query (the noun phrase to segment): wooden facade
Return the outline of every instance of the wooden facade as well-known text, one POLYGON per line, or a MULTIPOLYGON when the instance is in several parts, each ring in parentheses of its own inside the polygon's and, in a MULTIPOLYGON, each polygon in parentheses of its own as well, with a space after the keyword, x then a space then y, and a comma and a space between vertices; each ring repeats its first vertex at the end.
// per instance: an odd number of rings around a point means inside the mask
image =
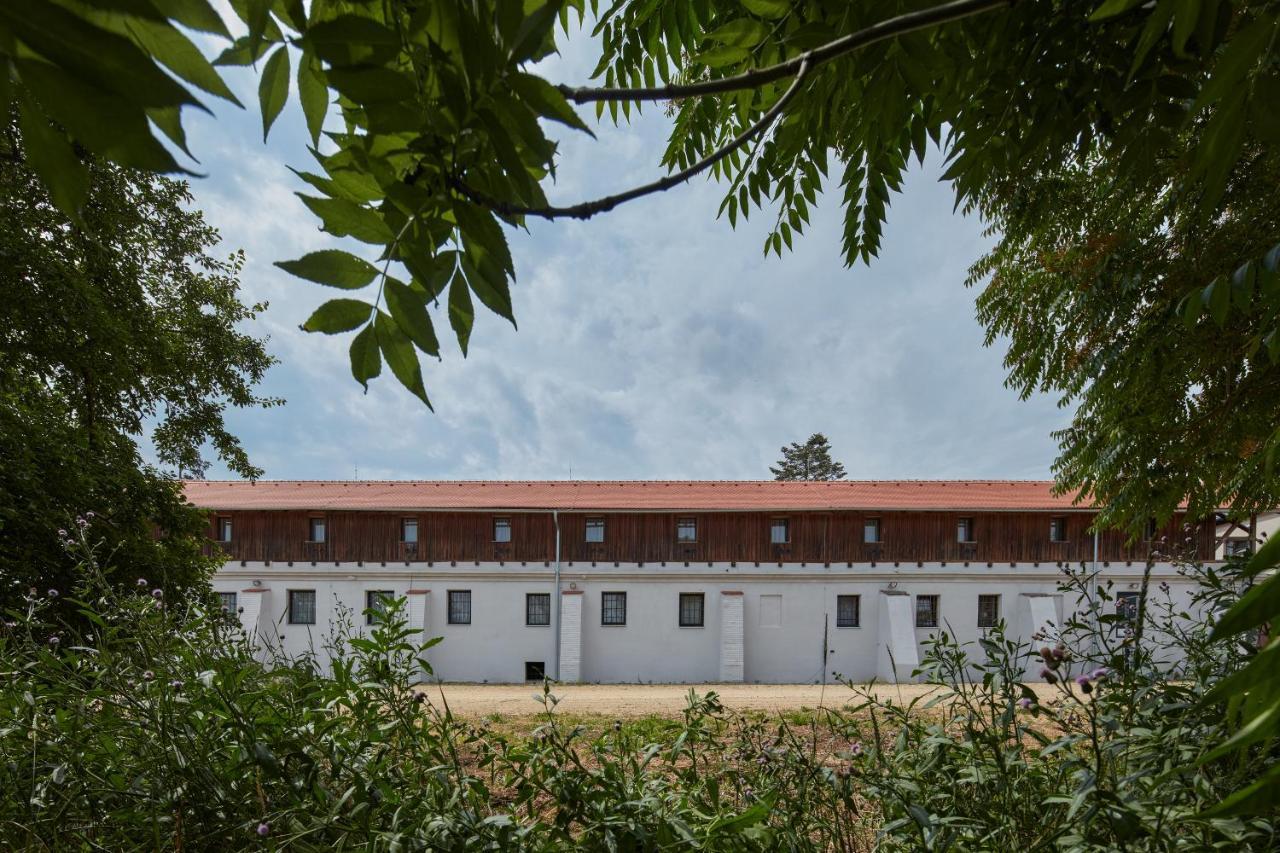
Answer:
MULTIPOLYGON (((1079 563, 1094 560, 1094 536, 1088 529, 1093 516, 1080 512, 805 511, 801 512, 575 512, 559 514, 561 559, 564 564, 602 562, 648 563, 715 562, 776 563, 1079 563), (586 542, 587 519, 604 519, 604 542, 586 542), (677 541, 677 523, 684 518, 696 521, 696 541, 677 541), (771 543, 772 522, 786 518, 790 540, 784 544, 771 543), (881 542, 864 543, 864 525, 869 518, 879 519, 881 542), (961 518, 972 519, 972 542, 958 542, 957 530, 961 518), (1065 542, 1051 542, 1050 527, 1056 517, 1065 523, 1065 542)), ((260 562, 552 562, 555 558, 555 526, 551 512, 432 512, 237 510, 210 513, 210 539, 216 539, 221 519, 231 519, 231 541, 211 543, 209 553, 222 553, 228 560, 260 562), (494 519, 510 520, 511 542, 494 542, 494 519), (312 517, 325 519, 325 542, 308 542, 312 517), (417 543, 402 542, 403 520, 417 520, 417 543)), ((1126 534, 1109 530, 1099 536, 1097 560, 1145 562, 1157 550, 1164 562, 1176 553, 1211 561, 1214 556, 1214 524, 1187 525, 1177 516, 1151 538, 1128 543, 1126 534)))

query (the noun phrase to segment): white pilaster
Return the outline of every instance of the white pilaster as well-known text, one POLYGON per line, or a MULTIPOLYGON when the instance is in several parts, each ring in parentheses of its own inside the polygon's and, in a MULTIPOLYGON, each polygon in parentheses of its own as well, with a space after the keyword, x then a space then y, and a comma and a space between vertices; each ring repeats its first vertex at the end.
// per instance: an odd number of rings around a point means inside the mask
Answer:
POLYGON ((894 590, 881 590, 879 608, 877 652, 878 656, 876 676, 878 680, 894 683, 910 681, 912 672, 919 664, 919 654, 916 640, 911 596, 907 593, 894 590))
POLYGON ((562 590, 560 621, 560 642, 559 681, 566 683, 578 682, 581 678, 581 646, 582 606, 583 596, 581 590, 562 590))
POLYGON ((721 591, 719 667, 719 681, 724 682, 742 682, 744 678, 744 597, 742 591, 721 591))

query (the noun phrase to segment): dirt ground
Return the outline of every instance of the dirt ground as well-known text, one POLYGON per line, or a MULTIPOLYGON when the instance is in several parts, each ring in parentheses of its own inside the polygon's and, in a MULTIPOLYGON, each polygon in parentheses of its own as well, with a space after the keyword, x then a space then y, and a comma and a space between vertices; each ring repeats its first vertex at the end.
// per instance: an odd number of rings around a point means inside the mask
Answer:
MULTIPOLYGON (((691 684, 620 685, 573 684, 555 686, 552 691, 561 700, 556 710, 565 714, 625 718, 651 716, 678 716, 686 704, 686 696, 691 688, 703 693, 714 689, 725 706, 737 710, 756 710, 775 712, 821 707, 839 707, 858 698, 842 685, 822 685, 691 684)), ((444 699, 454 713, 461 716, 476 717, 498 714, 508 717, 532 716, 542 711, 541 703, 535 699, 542 689, 536 684, 503 685, 450 683, 423 687, 434 703, 444 699)), ((905 702, 938 689, 927 685, 877 685, 873 688, 878 696, 905 702)), ((1042 698, 1048 698, 1052 689, 1045 685, 1033 685, 1042 698)))

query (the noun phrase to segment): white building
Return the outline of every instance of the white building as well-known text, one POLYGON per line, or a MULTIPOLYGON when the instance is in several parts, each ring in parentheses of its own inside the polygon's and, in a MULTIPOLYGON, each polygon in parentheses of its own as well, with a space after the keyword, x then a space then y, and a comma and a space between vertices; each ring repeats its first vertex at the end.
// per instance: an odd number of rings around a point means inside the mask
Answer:
MULTIPOLYGON (((1166 554, 1173 539, 1210 560, 1216 547, 1213 519, 1187 527, 1182 517, 1130 544, 1119 533, 1090 533, 1092 511, 1052 494, 1049 482, 936 481, 878 482, 194 482, 187 483, 188 498, 211 513, 211 535, 228 558, 214 585, 259 643, 292 654, 321 650, 333 619, 344 610, 361 625, 367 608, 385 594, 407 597, 410 622, 424 638, 444 637, 428 654, 436 676, 447 681, 512 682, 548 675, 569 682, 818 682, 838 674, 856 681, 908 679, 929 634, 946 629, 963 641, 975 641, 1000 619, 1012 637, 1063 624, 1078 603, 1059 589, 1065 567, 1096 568, 1102 581, 1113 580, 1121 609, 1132 604, 1153 549, 1166 554)), ((1189 601, 1193 586, 1164 561, 1151 565, 1151 584, 1166 583, 1174 600, 1189 601)))

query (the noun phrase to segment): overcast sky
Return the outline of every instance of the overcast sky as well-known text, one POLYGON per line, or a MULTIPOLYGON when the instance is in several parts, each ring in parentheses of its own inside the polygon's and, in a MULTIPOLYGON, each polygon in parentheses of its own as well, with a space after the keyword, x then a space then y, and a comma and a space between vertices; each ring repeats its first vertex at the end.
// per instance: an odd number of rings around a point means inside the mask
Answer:
MULTIPOLYGON (((704 180, 628 205, 589 222, 532 223, 528 232, 508 231, 519 279, 512 291, 519 331, 480 306, 468 358, 462 358, 443 313, 435 317, 444 360, 424 360, 425 381, 436 412, 429 412, 385 371, 366 396, 349 375, 348 336, 305 335, 297 327, 332 290, 291 278, 271 264, 335 244, 293 194, 303 186, 286 167, 311 168, 301 111, 292 99, 263 146, 253 77, 228 75, 248 111, 217 102, 213 119, 189 112, 189 143, 207 177, 192 181, 196 204, 221 232, 226 252, 242 247, 248 256, 242 279, 245 300, 269 300, 270 308, 251 328, 280 360, 261 390, 288 399, 282 408, 233 412, 228 421, 269 478, 765 479, 781 445, 823 431, 852 478, 1044 478, 1056 452, 1050 434, 1068 419, 1049 397, 1022 401, 1003 385, 1002 346, 984 348, 965 271, 987 244, 979 221, 953 213, 950 189, 938 182, 940 157, 912 174, 902 195, 894 196, 880 256, 870 268, 841 265, 839 187, 815 213, 813 226, 782 259, 761 256, 767 213, 735 229, 716 217, 721 188, 704 180)), ((668 123, 658 109, 628 125, 599 127, 597 140, 556 127, 563 154, 550 200, 563 203, 610 193, 656 176, 668 123)), ((584 83, 595 62, 590 42, 577 38, 542 72, 556 82, 584 83)), ((346 247, 372 258, 371 247, 350 243, 346 247)))

